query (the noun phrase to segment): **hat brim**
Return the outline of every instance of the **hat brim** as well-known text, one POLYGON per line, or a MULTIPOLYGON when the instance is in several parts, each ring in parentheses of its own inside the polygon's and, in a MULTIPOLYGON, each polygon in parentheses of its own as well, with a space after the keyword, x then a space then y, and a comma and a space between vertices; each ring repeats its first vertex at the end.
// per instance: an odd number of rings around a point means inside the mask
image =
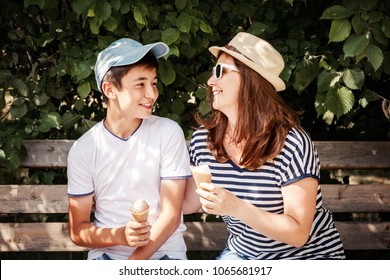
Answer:
POLYGON ((222 51, 244 63, 246 65, 258 73, 264 78, 272 84, 277 92, 285 90, 286 86, 282 79, 281 80, 279 76, 274 75, 265 69, 261 67, 244 56, 232 50, 230 50, 224 47, 218 47, 214 46, 209 48, 209 50, 213 56, 218 57, 220 52, 222 51))

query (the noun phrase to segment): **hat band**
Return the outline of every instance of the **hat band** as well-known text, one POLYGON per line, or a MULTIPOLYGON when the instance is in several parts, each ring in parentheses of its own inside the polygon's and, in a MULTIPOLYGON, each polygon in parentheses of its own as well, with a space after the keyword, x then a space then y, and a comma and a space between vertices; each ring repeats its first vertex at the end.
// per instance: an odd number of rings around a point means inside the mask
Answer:
POLYGON ((223 46, 227 49, 235 52, 243 56, 247 59, 253 62, 254 62, 254 61, 245 55, 236 48, 234 46, 227 44, 228 45, 223 46))

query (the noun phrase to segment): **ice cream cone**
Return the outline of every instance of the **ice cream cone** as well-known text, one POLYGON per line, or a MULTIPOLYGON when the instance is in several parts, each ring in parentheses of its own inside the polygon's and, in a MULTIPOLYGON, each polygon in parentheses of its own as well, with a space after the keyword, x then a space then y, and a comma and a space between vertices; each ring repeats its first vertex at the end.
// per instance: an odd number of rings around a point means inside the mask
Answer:
POLYGON ((149 212, 149 209, 148 209, 143 212, 136 212, 131 209, 131 212, 135 221, 139 222, 143 222, 147 221, 149 212))
POLYGON ((147 221, 149 212, 149 205, 143 199, 139 199, 134 202, 132 207, 130 210, 132 214, 135 221, 139 222, 143 222, 147 221))
POLYGON ((200 187, 200 183, 204 182, 205 183, 211 183, 211 176, 212 178, 211 172, 208 166, 209 165, 203 165, 199 166, 191 166, 191 171, 193 175, 195 181, 198 188, 200 187))

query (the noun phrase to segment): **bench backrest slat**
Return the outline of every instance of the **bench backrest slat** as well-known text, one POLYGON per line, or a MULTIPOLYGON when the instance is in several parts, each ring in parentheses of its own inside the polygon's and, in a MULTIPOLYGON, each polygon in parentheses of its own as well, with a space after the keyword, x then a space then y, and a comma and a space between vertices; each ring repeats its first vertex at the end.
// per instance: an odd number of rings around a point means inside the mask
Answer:
MULTIPOLYGON (((342 141, 315 141, 321 163, 321 169, 383 169, 390 168, 390 155, 389 142, 371 141, 364 142, 342 141)), ((50 168, 57 167, 66 167, 67 163, 67 156, 70 148, 74 141, 72 140, 25 140, 24 144, 27 150, 27 157, 22 163, 22 167, 33 167, 37 168, 46 167, 50 168)))

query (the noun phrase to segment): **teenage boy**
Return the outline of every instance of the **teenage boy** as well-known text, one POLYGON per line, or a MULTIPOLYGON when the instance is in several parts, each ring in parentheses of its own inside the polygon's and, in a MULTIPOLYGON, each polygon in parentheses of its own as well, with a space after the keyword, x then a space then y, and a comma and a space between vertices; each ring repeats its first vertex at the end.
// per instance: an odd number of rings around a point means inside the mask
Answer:
POLYGON ((183 133, 179 125, 172 120, 152 115, 153 106, 159 94, 157 87, 157 59, 167 54, 169 50, 168 46, 161 42, 144 45, 127 37, 114 42, 99 54, 94 68, 98 88, 107 104, 106 118, 98 123, 73 144, 68 157, 68 181, 70 237, 75 244, 91 248, 87 259, 186 259, 186 247, 183 237, 184 225, 182 219, 182 205, 186 178, 191 176, 189 165, 189 158, 183 133), (131 210, 132 202, 142 197, 149 205, 149 217, 147 222, 138 222, 132 219, 131 210), (93 223, 90 219, 93 203, 95 206, 93 223))

